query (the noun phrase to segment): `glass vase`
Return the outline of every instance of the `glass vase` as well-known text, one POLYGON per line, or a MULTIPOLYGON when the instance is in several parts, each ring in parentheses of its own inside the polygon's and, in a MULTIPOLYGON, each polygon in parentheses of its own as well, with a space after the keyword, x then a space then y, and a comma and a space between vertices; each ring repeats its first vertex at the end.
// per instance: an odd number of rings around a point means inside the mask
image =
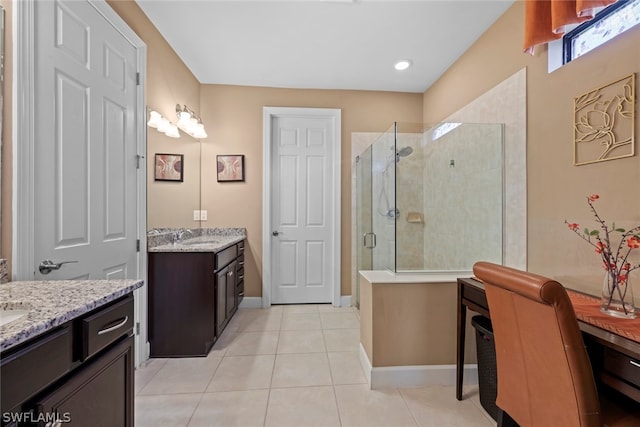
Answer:
POLYGON ((632 319, 636 317, 633 294, 629 276, 622 281, 614 271, 606 271, 604 277, 600 309, 603 313, 617 317, 624 318, 628 318, 632 319))

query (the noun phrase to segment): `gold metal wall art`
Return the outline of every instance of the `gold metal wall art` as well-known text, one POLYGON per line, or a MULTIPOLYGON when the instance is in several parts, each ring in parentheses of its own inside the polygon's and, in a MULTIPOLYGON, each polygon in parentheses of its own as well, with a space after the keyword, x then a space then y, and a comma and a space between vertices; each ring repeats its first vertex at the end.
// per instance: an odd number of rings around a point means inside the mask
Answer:
POLYGON ((621 79, 586 93, 574 99, 574 165, 581 165, 633 156, 635 151, 634 133, 635 129, 635 73, 621 79))

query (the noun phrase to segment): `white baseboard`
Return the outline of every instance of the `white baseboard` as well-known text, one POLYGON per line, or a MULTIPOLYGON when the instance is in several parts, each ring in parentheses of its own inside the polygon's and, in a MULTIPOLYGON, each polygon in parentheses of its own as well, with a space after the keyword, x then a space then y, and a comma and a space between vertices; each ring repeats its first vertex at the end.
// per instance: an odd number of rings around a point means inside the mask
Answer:
MULTIPOLYGON (((262 297, 244 297, 241 303, 240 302, 239 308, 262 308, 262 297)), ((351 307, 351 296, 349 295, 347 296, 341 296, 340 303, 340 307, 351 307)))
POLYGON ((239 306, 239 308, 262 308, 262 298, 260 297, 244 297, 239 306))
POLYGON ((343 307, 350 307, 351 305, 351 295, 344 295, 342 296, 341 297, 340 306, 343 307))
MULTIPOLYGON (((426 386, 441 385, 451 386, 455 385, 455 365, 427 365, 405 366, 381 367, 372 367, 371 363, 363 347, 360 344, 360 361, 371 389, 394 388, 422 387, 426 386)), ((469 364, 464 366, 464 379, 463 383, 466 385, 473 385, 478 384, 477 364, 469 364)))
POLYGON ((367 354, 364 348, 360 342, 359 347, 359 354, 360 362, 366 377, 369 386, 371 386, 371 380, 372 366, 367 354))

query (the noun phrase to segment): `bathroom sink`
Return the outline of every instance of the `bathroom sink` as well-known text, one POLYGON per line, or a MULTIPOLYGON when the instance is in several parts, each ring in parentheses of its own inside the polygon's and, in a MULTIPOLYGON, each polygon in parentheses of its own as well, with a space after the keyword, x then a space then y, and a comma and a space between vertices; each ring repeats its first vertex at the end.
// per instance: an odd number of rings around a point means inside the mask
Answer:
POLYGON ((4 307, 0 308, 0 326, 4 325, 19 319, 28 314, 31 308, 30 305, 22 303, 8 303, 4 305, 3 303, 4 307))
POLYGON ((219 241, 217 240, 209 240, 205 241, 199 240, 187 240, 180 243, 181 245, 193 247, 204 247, 214 245, 219 243, 219 241))

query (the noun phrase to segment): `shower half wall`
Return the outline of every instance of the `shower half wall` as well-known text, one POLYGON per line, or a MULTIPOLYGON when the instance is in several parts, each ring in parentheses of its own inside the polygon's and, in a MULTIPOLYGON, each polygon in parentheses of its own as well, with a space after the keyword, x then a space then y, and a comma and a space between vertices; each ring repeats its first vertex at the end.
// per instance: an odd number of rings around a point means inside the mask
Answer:
POLYGON ((501 263, 503 258, 503 218, 504 214, 503 165, 503 133, 501 124, 446 123, 430 126, 421 124, 395 123, 355 158, 356 239, 356 270, 387 270, 397 273, 415 273, 470 272, 475 261, 484 260, 501 263))

